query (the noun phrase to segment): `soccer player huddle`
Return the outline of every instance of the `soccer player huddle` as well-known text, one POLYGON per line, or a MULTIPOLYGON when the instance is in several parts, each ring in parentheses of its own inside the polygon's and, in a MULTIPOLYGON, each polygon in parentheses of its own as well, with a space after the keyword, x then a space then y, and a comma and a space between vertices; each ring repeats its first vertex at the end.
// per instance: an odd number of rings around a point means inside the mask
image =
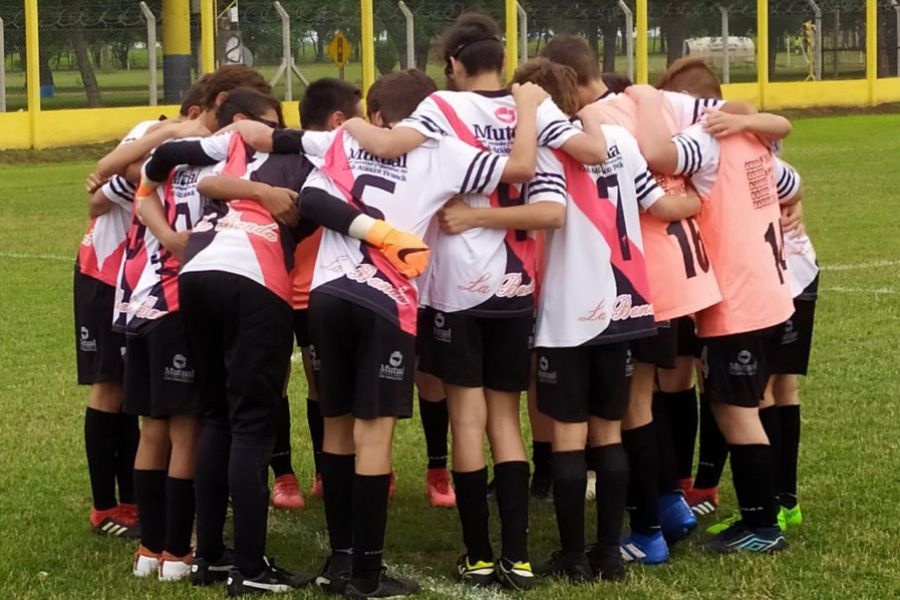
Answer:
POLYGON ((658 564, 718 506, 718 482, 729 454, 739 513, 714 525, 704 547, 711 552, 774 552, 787 547, 784 530, 803 521, 796 495, 800 423, 797 381, 808 366, 818 277, 815 255, 802 223, 800 176, 776 155, 791 123, 742 103, 724 102, 716 75, 697 59, 676 61, 655 88, 601 73, 592 48, 582 38, 560 35, 504 82, 504 50, 498 25, 486 15, 465 13, 441 38, 448 92, 417 69, 385 75, 367 91, 364 121, 360 89, 328 78, 310 84, 300 106, 301 130, 284 129, 280 104, 260 74, 234 64, 202 77, 187 94, 178 119, 140 123, 88 179, 92 221, 77 258, 75 300, 79 383, 92 385, 84 430, 93 497, 91 524, 97 532, 140 538, 133 575, 203 585, 227 582, 228 595, 281 593, 309 584, 348 598, 392 598, 416 594, 417 583, 388 574, 382 562, 389 498, 393 495, 392 442, 396 420, 412 417, 415 384, 427 447, 426 489, 432 506, 458 508, 464 552, 453 570, 461 585, 532 589, 543 576, 582 582, 623 579, 626 563, 658 564), (294 337, 301 349, 309 390, 307 413, 317 471, 311 493, 324 501, 330 552, 317 576, 304 579, 276 566, 265 554, 269 501, 268 468, 276 474, 271 503, 277 508, 303 508, 305 501, 291 467, 290 414, 287 391, 294 337), (560 550, 533 564, 528 549, 530 497, 554 502, 560 550), (526 390, 534 444, 530 466, 520 426, 520 397, 526 390), (490 498, 495 497, 501 530, 499 553, 490 540, 490 498), (584 531, 587 499, 596 502, 596 533, 584 531), (232 548, 223 535, 230 505, 233 516, 232 548), (491 447, 493 479, 489 484, 484 438, 491 447), (698 470, 692 470, 698 428, 700 435, 698 470))

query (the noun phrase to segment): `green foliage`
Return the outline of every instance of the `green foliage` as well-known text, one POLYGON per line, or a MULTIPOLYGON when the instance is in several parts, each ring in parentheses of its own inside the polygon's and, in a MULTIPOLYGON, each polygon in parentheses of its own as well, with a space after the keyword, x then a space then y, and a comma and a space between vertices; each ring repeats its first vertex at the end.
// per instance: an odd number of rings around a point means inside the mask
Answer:
POLYGON ((396 45, 389 41, 385 40, 380 40, 375 43, 375 64, 380 74, 385 75, 392 72, 397 64, 399 59, 399 55, 396 45))

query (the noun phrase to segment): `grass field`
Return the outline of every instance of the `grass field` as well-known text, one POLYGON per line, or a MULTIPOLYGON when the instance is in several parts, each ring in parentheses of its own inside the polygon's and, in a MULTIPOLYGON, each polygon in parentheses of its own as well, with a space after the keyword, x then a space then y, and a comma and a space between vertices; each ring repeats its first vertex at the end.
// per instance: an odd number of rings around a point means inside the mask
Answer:
MULTIPOLYGON (((900 302, 897 168, 899 115, 798 120, 785 154, 806 179, 808 226, 824 266, 812 372, 803 387, 804 417, 800 494, 808 523, 789 532, 790 548, 778 557, 712 557, 700 551, 700 534, 675 549, 670 566, 631 569, 626 582, 579 588, 549 583, 530 595, 536 598, 887 598, 900 596, 900 491, 898 448, 900 380, 900 302)), ((82 439, 82 421, 87 392, 75 385, 71 298, 72 260, 86 223, 81 181, 92 165, 88 160, 73 160, 71 152, 51 154, 66 161, 24 164, 22 154, 0 154, 0 327, 0 598, 221 598, 223 590, 197 591, 186 585, 134 580, 129 571, 133 544, 92 535, 87 521, 90 498, 82 439)), ((391 564, 420 579, 431 598, 500 598, 500 592, 472 592, 453 585, 448 576, 462 545, 456 513, 428 508, 423 491, 424 443, 417 420, 400 424, 395 444, 398 493, 391 505, 386 558, 391 564)), ((283 565, 302 572, 316 569, 325 554, 325 529, 321 503, 313 500, 309 509, 293 514, 271 513, 268 551, 283 565)), ((311 460, 305 428, 303 381, 293 380, 295 463, 304 486, 311 480, 311 460)), ((552 506, 535 504, 532 512, 531 545, 533 558, 545 556, 556 544, 552 506)), ((724 514, 736 507, 732 493, 724 493, 724 514)))

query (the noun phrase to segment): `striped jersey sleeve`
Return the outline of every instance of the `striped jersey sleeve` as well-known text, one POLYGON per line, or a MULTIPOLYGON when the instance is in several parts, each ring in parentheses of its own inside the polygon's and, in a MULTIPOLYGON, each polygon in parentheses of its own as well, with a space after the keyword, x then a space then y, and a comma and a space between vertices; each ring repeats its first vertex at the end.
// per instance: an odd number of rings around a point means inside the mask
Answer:
POLYGON ((435 140, 439 140, 444 137, 450 135, 450 127, 445 116, 435 101, 429 97, 422 101, 410 117, 403 120, 398 126, 409 127, 417 131, 427 138, 435 140))
POLYGON ((538 108, 537 116, 538 146, 545 146, 555 149, 559 149, 574 136, 582 132, 575 127, 569 119, 549 97, 538 108))
POLYGON ((567 183, 564 166, 549 148, 539 147, 537 153, 536 170, 535 177, 525 186, 523 193, 527 203, 550 201, 565 205, 567 201, 567 183))
POLYGON ((645 211, 649 210, 665 193, 651 172, 645 158, 641 153, 636 140, 630 134, 617 136, 616 146, 625 159, 629 174, 633 179, 636 199, 641 209, 645 211))
POLYGON ((776 156, 774 163, 774 174, 778 196, 781 203, 789 202, 795 198, 801 189, 802 181, 799 174, 793 167, 776 156))
POLYGON ((696 98, 683 93, 667 91, 663 92, 665 100, 672 109, 672 113, 676 121, 676 128, 681 131, 699 122, 704 116, 706 109, 718 109, 726 103, 723 100, 711 98, 696 98))
POLYGON ((131 210, 136 190, 136 186, 120 175, 116 174, 106 182, 102 188, 105 197, 112 202, 129 211, 131 210))
POLYGON ((701 196, 708 194, 714 185, 719 161, 719 143, 715 138, 703 131, 702 125, 696 124, 671 138, 677 152, 676 170, 673 175, 682 175, 690 179, 701 196))
POLYGON ((478 149, 452 137, 445 137, 438 144, 438 164, 442 166, 439 172, 447 189, 460 194, 491 194, 499 184, 509 158, 501 155, 478 149))

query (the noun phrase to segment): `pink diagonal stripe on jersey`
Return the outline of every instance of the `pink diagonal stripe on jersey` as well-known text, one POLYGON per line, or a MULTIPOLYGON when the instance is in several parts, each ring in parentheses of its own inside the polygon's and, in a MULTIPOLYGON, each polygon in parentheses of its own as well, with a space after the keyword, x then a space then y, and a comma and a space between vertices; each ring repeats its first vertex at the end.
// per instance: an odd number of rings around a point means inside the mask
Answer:
POLYGON ((631 255, 640 259, 624 260, 616 224, 616 208, 605 198, 599 198, 596 184, 583 167, 562 151, 554 150, 554 153, 563 164, 565 168, 568 192, 579 209, 603 236, 611 252, 611 262, 630 282, 637 293, 647 300, 651 299, 649 283, 641 250, 628 238, 631 255))
MULTIPOLYGON (((404 294, 410 299, 406 305, 397 304, 398 317, 401 329, 412 336, 417 334, 417 320, 418 298, 416 289, 408 281, 381 253, 378 249, 374 248, 369 252, 369 256, 378 270, 386 276, 395 289, 404 294)), ((344 131, 340 129, 325 154, 325 160, 321 170, 331 178, 344 195, 348 203, 361 210, 365 209, 353 196, 352 192, 355 181, 343 143, 344 131)))

